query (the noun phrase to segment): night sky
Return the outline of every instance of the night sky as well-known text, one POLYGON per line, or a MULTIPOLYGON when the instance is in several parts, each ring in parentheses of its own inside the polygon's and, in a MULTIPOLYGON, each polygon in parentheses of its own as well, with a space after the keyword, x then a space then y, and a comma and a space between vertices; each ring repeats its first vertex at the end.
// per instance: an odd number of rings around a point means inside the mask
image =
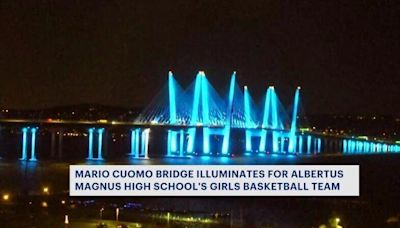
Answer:
POLYGON ((145 105, 166 82, 168 70, 173 70, 178 81, 185 86, 193 80, 198 70, 205 70, 209 80, 221 91, 227 88, 231 73, 236 69, 240 85, 248 85, 254 98, 261 97, 268 85, 274 84, 284 103, 289 103, 298 84, 303 88, 302 102, 306 113, 365 113, 398 114, 400 110, 400 9, 395 1, 334 1, 291 1, 299 4, 291 4, 287 1, 172 1, 140 3, 133 1, 19 1, 11 0, 0 2, 0 106, 11 108, 40 108, 64 105, 87 103, 132 107, 145 105))

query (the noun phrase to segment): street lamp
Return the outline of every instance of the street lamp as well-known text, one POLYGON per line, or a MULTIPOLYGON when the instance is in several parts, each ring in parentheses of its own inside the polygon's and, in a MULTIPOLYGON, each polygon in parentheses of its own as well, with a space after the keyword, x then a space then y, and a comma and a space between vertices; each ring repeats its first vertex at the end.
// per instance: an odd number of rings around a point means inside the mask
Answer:
POLYGON ((119 209, 117 206, 116 211, 116 221, 118 224, 119 218, 119 209))
POLYGON ((104 208, 102 207, 100 210, 100 220, 102 220, 104 208))

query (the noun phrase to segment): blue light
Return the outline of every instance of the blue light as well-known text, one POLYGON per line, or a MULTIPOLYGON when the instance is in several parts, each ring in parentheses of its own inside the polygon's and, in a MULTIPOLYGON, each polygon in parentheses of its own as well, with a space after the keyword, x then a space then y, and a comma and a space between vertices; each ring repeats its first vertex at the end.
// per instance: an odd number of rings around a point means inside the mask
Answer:
POLYGON ((251 145, 251 133, 250 131, 246 129, 245 136, 245 143, 246 151, 249 152, 252 150, 251 145))
POLYGON ((278 101, 278 99, 275 91, 273 87, 272 86, 271 93, 272 101, 271 107, 272 105, 272 115, 273 123, 272 127, 273 129, 277 129, 279 128, 278 111, 277 105, 278 101))
POLYGON ((228 154, 229 149, 230 131, 231 126, 232 110, 233 106, 234 92, 236 77, 236 72, 233 72, 232 76, 231 77, 229 92, 228 102, 228 106, 226 124, 223 135, 224 135, 222 149, 222 154, 224 155, 228 154))
POLYGON ((180 150, 180 156, 183 157, 184 155, 184 148, 183 150, 184 146, 184 130, 180 130, 180 147, 179 152, 180 150))
POLYGON ((201 90, 202 98, 202 113, 203 123, 204 125, 208 125, 210 124, 209 117, 209 110, 208 87, 208 83, 205 75, 204 72, 201 72, 202 78, 201 76, 202 86, 202 92, 201 90))
POLYGON ((279 137, 279 133, 275 131, 273 131, 272 134, 273 151, 275 153, 277 153, 279 150, 279 140, 278 142, 279 137))
POLYGON ((138 158, 139 158, 139 152, 140 140, 139 142, 140 138, 140 129, 135 129, 135 157, 138 158))
POLYGON ((35 148, 36 150, 36 133, 37 129, 36 128, 32 128, 31 131, 32 136, 31 137, 31 156, 30 161, 36 161, 35 148))
POLYGON ((102 160, 103 159, 102 156, 102 150, 103 136, 104 128, 100 128, 99 130, 98 128, 98 160, 102 160))
POLYGON ((267 90, 266 95, 264 107, 263 122, 263 127, 269 127, 271 126, 268 121, 268 120, 270 116, 271 97, 271 93, 272 87, 269 87, 267 90))
MULTIPOLYGON (((252 128, 253 126, 250 113, 251 113, 250 106, 250 96, 248 91, 247 86, 244 86, 244 103, 245 121, 245 127, 248 128, 252 128)), ((250 152, 252 150, 252 146, 251 139, 252 135, 250 131, 251 130, 246 129, 245 136, 245 148, 247 152, 250 152)))
MULTIPOLYGON (((194 93, 193 104, 192 114, 191 116, 190 125, 195 126, 197 125, 198 121, 198 111, 200 99, 200 93, 202 85, 202 72, 199 72, 196 77, 194 93)), ((193 153, 194 148, 194 144, 196 132, 196 127, 188 129, 188 137, 187 152, 189 153, 193 153)))
POLYGON ((211 157, 209 156, 204 155, 200 157, 202 160, 206 160, 207 161, 211 159, 211 157))
POLYGON ((196 77, 195 87, 194 94, 193 107, 191 119, 191 125, 194 126, 197 124, 198 120, 198 108, 200 100, 200 93, 201 89, 202 77, 200 73, 198 73, 198 75, 196 77))
POLYGON ((266 143, 267 131, 265 130, 261 130, 260 142, 259 149, 260 152, 265 152, 266 148, 266 143))
POLYGON ((317 153, 321 153, 321 138, 318 138, 317 143, 317 153))
POLYGON ((250 106, 250 96, 248 91, 247 86, 244 86, 244 104, 245 120, 246 128, 250 128, 254 126, 253 125, 250 113, 251 113, 250 106))
POLYGON ((303 138, 304 137, 300 136, 297 138, 299 139, 299 143, 298 147, 299 147, 298 151, 301 155, 302 154, 303 142, 303 138))
POLYGON ((209 141, 210 129, 208 127, 204 127, 203 130, 203 153, 205 154, 209 154, 210 152, 210 145, 209 141))
POLYGON ((168 85, 169 89, 169 93, 170 119, 170 123, 172 124, 176 124, 176 93, 175 88, 173 75, 171 71, 169 73, 168 85))
MULTIPOLYGON (((134 155, 135 153, 135 135, 136 137, 135 132, 134 130, 131 130, 131 151, 130 155, 134 155)), ((171 131, 168 131, 168 137, 170 132, 171 131)), ((168 144, 169 142, 171 140, 168 140, 168 144)), ((169 150, 168 148, 168 153, 169 151, 169 150)), ((169 148, 171 147, 167 147, 169 148)))
POLYGON ((312 140, 312 136, 308 135, 307 138, 307 154, 311 154, 311 148, 312 140))
POLYGON ((88 130, 89 134, 89 139, 87 140, 89 140, 88 144, 89 142, 88 149, 88 158, 86 158, 90 160, 93 159, 93 133, 95 129, 93 128, 91 128, 88 130))
POLYGON ((170 131, 170 138, 171 136, 170 141, 171 145, 170 149, 172 152, 176 152, 177 150, 177 132, 173 131, 170 131))
POLYGON ((297 121, 298 105, 299 101, 300 87, 298 87, 295 93, 294 104, 292 115, 292 119, 291 124, 289 141, 288 152, 293 153, 296 146, 296 125, 297 121))
POLYGON ((23 137, 22 144, 22 155, 21 160, 26 160, 27 158, 27 134, 28 128, 24 127, 26 128, 22 128, 23 137))
POLYGON ((188 131, 188 135, 187 152, 189 153, 193 153, 194 145, 195 136, 196 130, 195 128, 189 128, 188 131))

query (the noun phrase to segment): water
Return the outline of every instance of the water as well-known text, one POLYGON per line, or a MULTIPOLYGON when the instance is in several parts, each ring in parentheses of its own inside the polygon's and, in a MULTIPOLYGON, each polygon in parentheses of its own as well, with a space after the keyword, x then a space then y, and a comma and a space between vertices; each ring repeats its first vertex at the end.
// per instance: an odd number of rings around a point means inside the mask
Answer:
POLYGON ((125 158, 111 161, 88 161, 84 160, 64 162, 41 161, 35 162, 8 161, 0 160, 0 191, 10 193, 14 195, 21 194, 25 191, 31 194, 40 194, 44 186, 48 187, 51 193, 67 194, 68 184, 68 168, 70 164, 90 164, 95 165, 108 164, 153 165, 157 164, 178 165, 210 164, 227 165, 235 164, 239 165, 284 164, 360 164, 361 186, 361 197, 215 197, 179 198, 173 197, 154 197, 100 198, 112 202, 128 199, 140 202, 149 207, 153 207, 174 210, 190 210, 208 212, 232 212, 241 217, 248 224, 260 224, 273 221, 277 224, 288 224, 288 226, 302 224, 306 226, 316 225, 323 222, 333 214, 339 214, 347 225, 353 227, 382 227, 389 216, 397 215, 400 211, 398 200, 400 196, 400 183, 399 179, 400 169, 400 154, 378 154, 380 155, 352 156, 287 157, 283 155, 271 156, 249 156, 237 158, 199 157, 189 159, 179 158, 162 158, 143 160, 125 158))

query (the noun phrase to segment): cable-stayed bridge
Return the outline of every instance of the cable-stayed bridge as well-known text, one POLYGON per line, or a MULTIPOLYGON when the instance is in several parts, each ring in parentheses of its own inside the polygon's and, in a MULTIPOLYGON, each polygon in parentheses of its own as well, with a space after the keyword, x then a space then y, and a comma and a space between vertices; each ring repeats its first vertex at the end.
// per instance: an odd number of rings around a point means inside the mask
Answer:
POLYGON ((172 72, 168 72, 168 81, 153 100, 149 104, 132 122, 102 122, 57 120, 53 121, 43 120, 18 120, 6 119, 0 120, 1 125, 16 125, 21 126, 21 160, 36 160, 36 138, 43 125, 57 130, 51 131, 51 153, 62 156, 62 134, 53 135, 67 126, 79 127, 87 131, 87 159, 103 159, 103 152, 108 139, 104 136, 111 126, 123 128, 130 132, 130 150, 128 154, 134 158, 149 158, 149 145, 154 144, 161 144, 163 149, 151 153, 159 156, 180 157, 205 156, 230 156, 279 154, 296 155, 322 154, 331 151, 347 154, 392 153, 400 152, 400 145, 393 142, 371 140, 340 136, 328 135, 317 132, 302 131, 306 125, 298 122, 303 111, 300 104, 301 88, 297 87, 294 91, 293 101, 290 109, 285 109, 281 103, 274 87, 268 86, 264 96, 259 103, 254 101, 247 86, 240 87, 236 79, 236 72, 232 73, 227 93, 221 94, 217 92, 208 80, 204 72, 200 71, 196 76, 194 81, 185 89, 176 81, 172 72))

